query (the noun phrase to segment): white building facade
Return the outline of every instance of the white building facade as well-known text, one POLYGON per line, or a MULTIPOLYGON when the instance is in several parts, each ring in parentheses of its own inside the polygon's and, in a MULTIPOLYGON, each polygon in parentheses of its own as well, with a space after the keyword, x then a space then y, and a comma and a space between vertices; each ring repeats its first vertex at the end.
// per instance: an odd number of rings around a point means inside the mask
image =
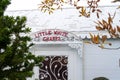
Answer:
MULTIPOLYGON (((115 39, 111 38, 107 32, 99 32, 95 29, 95 25, 94 21, 98 20, 97 19, 96 15, 92 14, 90 18, 80 17, 79 16, 79 12, 75 9, 70 7, 70 8, 63 9, 62 11, 56 11, 52 14, 50 15, 46 13, 43 13, 38 10, 30 10, 10 11, 6 11, 6 15, 7 14, 11 16, 26 16, 27 18, 27 26, 29 26, 32 30, 32 32, 28 35, 32 38, 32 42, 36 44, 29 50, 34 54, 46 57, 43 63, 41 68, 35 67, 34 70, 35 73, 32 78, 28 79, 29 80, 92 80, 97 77, 105 77, 109 79, 110 80, 119 80, 120 78, 120 39, 115 39), (89 33, 100 34, 100 35, 105 34, 106 34, 108 38, 108 42, 112 43, 111 47, 107 44, 105 44, 105 48, 104 49, 100 48, 97 44, 88 43, 90 42, 90 37, 89 33)), ((101 18, 99 19, 106 18, 107 18, 109 12, 113 15, 116 10, 117 15, 116 16, 120 14, 119 10, 118 12, 116 9, 117 6, 109 6, 105 7, 100 7, 103 11, 104 12, 100 14, 101 18)), ((120 18, 116 17, 115 17, 115 21, 114 25, 120 25, 119 21, 116 21, 120 18)))

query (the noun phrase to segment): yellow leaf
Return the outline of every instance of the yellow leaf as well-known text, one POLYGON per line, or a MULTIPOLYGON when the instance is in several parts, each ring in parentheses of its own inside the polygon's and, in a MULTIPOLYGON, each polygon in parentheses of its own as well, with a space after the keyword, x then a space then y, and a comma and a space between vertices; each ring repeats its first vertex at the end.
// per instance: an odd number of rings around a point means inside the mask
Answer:
POLYGON ((94 35, 94 42, 95 44, 99 44, 99 35, 94 35))
POLYGON ((96 44, 99 44, 99 35, 93 35, 90 33, 89 32, 91 39, 91 41, 96 44))
POLYGON ((82 9, 83 10, 81 10, 83 14, 87 11, 86 10, 83 6, 82 9))
POLYGON ((86 9, 83 7, 81 7, 80 15, 81 14, 83 16, 87 15, 86 14, 86 9))

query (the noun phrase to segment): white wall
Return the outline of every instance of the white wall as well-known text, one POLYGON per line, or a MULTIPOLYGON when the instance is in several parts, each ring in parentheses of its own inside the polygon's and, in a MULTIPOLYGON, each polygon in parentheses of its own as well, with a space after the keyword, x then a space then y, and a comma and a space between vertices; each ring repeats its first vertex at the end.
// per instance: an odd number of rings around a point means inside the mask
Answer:
MULTIPOLYGON (((84 76, 85 80, 91 80, 96 77, 106 77, 111 80, 120 80, 120 61, 119 63, 120 57, 120 49, 113 50, 111 49, 102 49, 97 46, 99 45, 87 44, 88 43, 84 44, 84 52, 83 50, 84 54, 84 76)), ((116 41, 111 40, 111 41, 108 42, 112 42, 112 46, 106 46, 110 48, 115 48, 120 47, 120 40, 116 40, 116 41)))

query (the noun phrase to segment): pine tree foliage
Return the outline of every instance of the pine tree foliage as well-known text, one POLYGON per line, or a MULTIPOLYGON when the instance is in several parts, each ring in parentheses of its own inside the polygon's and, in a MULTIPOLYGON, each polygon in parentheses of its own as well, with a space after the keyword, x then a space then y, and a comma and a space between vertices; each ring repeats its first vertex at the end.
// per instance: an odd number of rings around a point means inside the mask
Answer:
POLYGON ((0 16, 2 16, 3 15, 5 10, 10 3, 11 0, 0 0, 0 16))
POLYGON ((4 16, 4 12, 7 7, 10 3, 10 0, 0 0, 0 80, 4 80, 6 77, 9 80, 26 80, 26 77, 31 77, 33 74, 33 67, 35 66, 39 66, 41 61, 43 60, 43 57, 38 56, 38 58, 29 51, 30 47, 34 44, 29 44, 27 43, 31 41, 31 38, 29 36, 25 35, 30 32, 31 29, 26 27, 26 17, 22 17, 16 16, 18 17, 8 16, 4 16), (24 33, 24 37, 23 35, 24 33))

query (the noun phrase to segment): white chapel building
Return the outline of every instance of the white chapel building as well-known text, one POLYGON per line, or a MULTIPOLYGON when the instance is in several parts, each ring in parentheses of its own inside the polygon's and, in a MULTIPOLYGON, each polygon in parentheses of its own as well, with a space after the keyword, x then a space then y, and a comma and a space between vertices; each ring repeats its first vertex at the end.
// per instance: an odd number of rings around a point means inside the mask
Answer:
MULTIPOLYGON (((40 9, 26 10, 12 10, 6 11, 5 15, 16 16, 26 16, 27 18, 26 26, 31 28, 31 33, 28 35, 32 38, 32 42, 35 44, 30 50, 33 54, 43 56, 45 57, 45 60, 40 64, 42 64, 41 68, 37 67, 34 68, 34 73, 35 73, 32 78, 28 78, 28 80, 92 80, 97 77, 105 77, 110 80, 120 80, 120 39, 112 38, 110 36, 106 31, 97 31, 95 27, 96 24, 93 22, 98 20, 96 16, 96 14, 91 14, 91 18, 79 17, 79 11, 72 7, 67 7, 69 8, 63 8, 63 10, 58 10, 53 13, 53 14, 49 15, 48 13, 44 13, 39 10, 40 9), (108 39, 107 42, 113 43, 110 47, 107 43, 103 49, 98 46, 100 45, 89 43, 91 42, 90 38, 91 38, 89 33, 97 34, 101 35, 106 34, 108 39)), ((113 24, 116 25, 120 25, 119 18, 120 14, 120 10, 116 10, 117 6, 111 5, 113 6, 100 6, 100 8, 103 12, 99 15, 101 16, 99 20, 103 18, 105 18, 104 19, 108 17, 108 13, 111 13, 113 16, 115 11, 116 13, 115 20, 113 24)))

